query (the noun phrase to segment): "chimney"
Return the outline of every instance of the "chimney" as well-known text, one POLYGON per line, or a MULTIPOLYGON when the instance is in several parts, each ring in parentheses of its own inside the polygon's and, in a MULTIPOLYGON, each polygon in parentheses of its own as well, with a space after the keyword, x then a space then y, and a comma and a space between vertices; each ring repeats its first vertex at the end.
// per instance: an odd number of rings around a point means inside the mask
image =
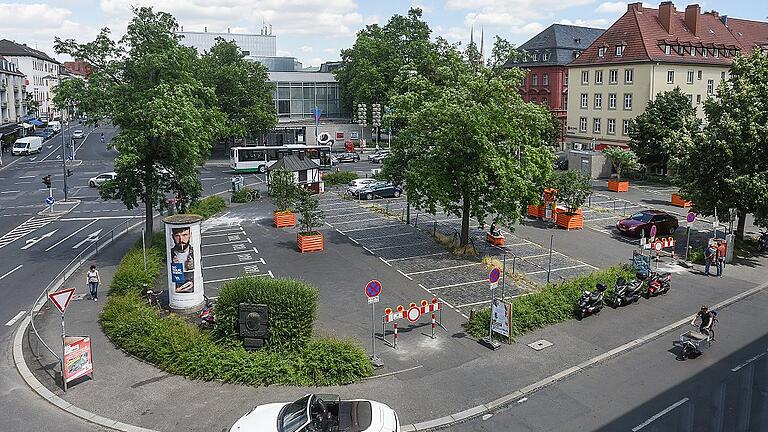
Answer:
POLYGON ((699 36, 701 26, 700 23, 700 6, 697 4, 693 4, 687 6, 685 10, 685 23, 690 32, 695 36, 699 36))
POLYGON ((721 18, 720 19, 724 26, 725 25, 727 28, 728 24, 728 17, 727 15, 723 15, 719 17, 721 18))
POLYGON ((636 11, 641 11, 643 6, 642 7, 642 2, 637 2, 635 3, 629 3, 627 6, 627 12, 636 11))
POLYGON ((208 33, 207 32, 207 26, 204 27, 204 32, 208 33))
POLYGON ((659 6, 659 20, 662 27, 666 30, 668 34, 672 34, 672 22, 675 15, 675 8, 674 4, 670 1, 663 1, 659 6))
POLYGON ((230 28, 227 28, 227 32, 229 35, 230 31, 230 28))
POLYGON ((714 10, 711 10, 709 13, 714 16, 714 17, 719 19, 720 16, 718 11, 714 10))

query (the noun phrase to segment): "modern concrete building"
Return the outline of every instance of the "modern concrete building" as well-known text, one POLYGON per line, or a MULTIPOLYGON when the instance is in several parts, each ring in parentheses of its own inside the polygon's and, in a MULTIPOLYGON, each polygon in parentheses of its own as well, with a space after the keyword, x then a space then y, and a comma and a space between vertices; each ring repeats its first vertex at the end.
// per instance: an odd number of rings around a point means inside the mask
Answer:
POLYGON ((32 100, 39 102, 38 115, 52 118, 56 116, 55 109, 52 102, 54 94, 54 89, 59 83, 60 63, 43 52, 3 38, 0 42, 0 55, 17 65, 18 70, 25 74, 27 90, 32 96, 32 100))
POLYGON ((264 29, 261 30, 261 34, 248 34, 226 33, 208 32, 206 27, 204 32, 186 32, 182 30, 176 33, 181 36, 180 43, 183 45, 195 48, 201 54, 209 50, 215 45, 218 38, 222 38, 226 41, 234 41, 246 56, 276 56, 276 37, 264 29))

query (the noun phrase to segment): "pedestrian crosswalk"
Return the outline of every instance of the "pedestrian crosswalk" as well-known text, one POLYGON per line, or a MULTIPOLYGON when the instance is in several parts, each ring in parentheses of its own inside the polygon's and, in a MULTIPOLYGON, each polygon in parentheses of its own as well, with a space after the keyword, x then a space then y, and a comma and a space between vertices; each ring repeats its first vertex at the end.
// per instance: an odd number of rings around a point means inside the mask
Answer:
POLYGON ((51 223, 58 219, 61 215, 37 215, 27 220, 1 237, 0 238, 0 249, 34 231, 51 223))

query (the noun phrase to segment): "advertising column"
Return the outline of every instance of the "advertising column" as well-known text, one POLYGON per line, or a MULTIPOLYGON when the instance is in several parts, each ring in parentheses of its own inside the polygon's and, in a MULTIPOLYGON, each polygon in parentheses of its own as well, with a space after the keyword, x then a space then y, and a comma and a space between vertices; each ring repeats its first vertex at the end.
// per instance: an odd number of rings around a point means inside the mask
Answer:
POLYGON ((172 310, 185 311, 200 309, 204 302, 203 279, 201 265, 201 242, 200 223, 203 218, 197 215, 179 214, 164 218, 167 250, 168 274, 168 290, 169 306, 172 310))

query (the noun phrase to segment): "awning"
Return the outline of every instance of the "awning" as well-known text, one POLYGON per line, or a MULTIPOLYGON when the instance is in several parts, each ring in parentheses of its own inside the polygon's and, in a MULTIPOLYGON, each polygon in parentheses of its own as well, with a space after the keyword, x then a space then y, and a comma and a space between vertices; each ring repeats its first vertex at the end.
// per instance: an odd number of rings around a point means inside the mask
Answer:
POLYGON ((25 129, 32 129, 35 127, 31 124, 27 123, 21 123, 20 126, 25 129))
POLYGON ((32 119, 28 121, 35 126, 39 127, 44 125, 45 123, 37 119, 32 119))

